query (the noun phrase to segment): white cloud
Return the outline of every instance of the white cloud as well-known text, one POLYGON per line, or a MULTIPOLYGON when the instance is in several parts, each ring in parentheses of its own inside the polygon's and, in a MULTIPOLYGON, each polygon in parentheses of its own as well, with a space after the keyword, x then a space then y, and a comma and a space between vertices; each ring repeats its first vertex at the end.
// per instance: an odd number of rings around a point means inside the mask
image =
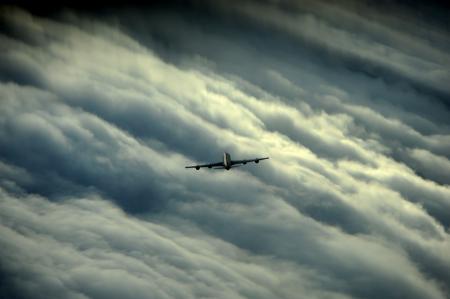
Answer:
POLYGON ((16 198, 1 190, 1 240, 4 269, 8 272, 7 282, 21 289, 25 296, 81 298, 146 298, 150 296, 157 298, 195 298, 206 296, 221 298, 272 298, 276 296, 291 298, 300 292, 310 294, 312 298, 345 297, 333 292, 316 289, 312 282, 317 274, 297 267, 291 263, 266 257, 253 256, 219 239, 202 234, 198 231, 179 231, 163 224, 156 224, 149 220, 144 221, 127 215, 109 202, 97 197, 67 199, 59 203, 52 203, 43 197, 31 196, 16 198))
POLYGON ((388 297, 445 298, 447 289, 443 284, 449 279, 448 188, 417 176, 414 167, 395 160, 397 151, 410 153, 411 160, 441 164, 445 175, 445 158, 436 155, 448 148, 446 133, 427 135, 400 118, 388 117, 366 98, 358 105, 348 99, 350 92, 324 76, 306 74, 308 69, 297 71, 312 84, 302 87, 281 69, 266 67, 266 75, 277 83, 265 90, 243 77, 226 76, 207 66, 182 68, 161 59, 152 50, 113 27, 73 16, 70 22, 46 20, 13 10, 6 18, 9 23, 19 27, 24 36, 35 36, 33 41, 1 36, 6 54, 1 59, 10 59, 19 65, 24 78, 39 78, 35 87, 13 82, 0 84, 2 103, 0 111, 0 184, 12 194, 3 191, 1 202, 2 259, 9 285, 28 294, 40 294, 44 297, 153 297, 157 298, 198 297, 240 298, 296 298, 300 292, 311 298, 379 297, 379 288, 383 289, 388 297), (270 155, 271 161, 230 172, 191 172, 183 168, 191 159, 206 160, 219 159, 223 148, 238 156, 270 155))

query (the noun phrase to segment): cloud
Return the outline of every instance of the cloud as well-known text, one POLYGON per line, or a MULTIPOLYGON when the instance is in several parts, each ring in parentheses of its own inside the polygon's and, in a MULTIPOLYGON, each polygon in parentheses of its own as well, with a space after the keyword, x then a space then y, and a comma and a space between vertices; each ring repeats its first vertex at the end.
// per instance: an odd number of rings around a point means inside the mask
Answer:
MULTIPOLYGON (((0 291, 10 297, 27 297, 34 293, 47 297, 99 298, 106 297, 151 297, 297 298, 299 293, 309 298, 380 298, 380 288, 386 298, 448 298, 449 265, 449 188, 446 181, 448 153, 448 111, 434 92, 446 92, 439 80, 423 80, 420 69, 448 56, 427 46, 422 37, 364 21, 348 7, 343 28, 334 29, 325 22, 334 8, 313 7, 317 17, 298 15, 300 23, 314 21, 324 32, 299 39, 275 19, 261 27, 261 21, 220 7, 203 14, 195 4, 184 13, 167 6, 153 10, 113 12, 115 23, 106 15, 103 20, 72 12, 50 18, 37 17, 19 9, 6 9, 1 16, 10 29, 2 33, 0 135, 1 235, 2 244, 1 273, 5 280, 0 291), (218 160, 224 149, 236 157, 271 156, 266 163, 226 172, 187 171, 185 164, 218 160), (378 44, 377 35, 392 48, 396 61, 386 63, 370 45, 378 44), (314 40, 337 32, 345 38, 341 48, 314 40), (364 59, 376 66, 376 77, 350 68, 364 59), (414 47, 404 54, 398 47, 398 39, 414 41, 414 47), (390 72, 400 72, 401 83, 390 82, 390 72), (429 87, 430 92, 418 92, 416 81, 429 87), (363 22, 353 33, 347 25, 363 22), (273 42, 261 48, 265 38, 273 42), (433 53, 428 62, 426 53, 433 53)), ((286 12, 264 4, 264 11, 272 17, 286 12)))
MULTIPOLYGON (((298 9, 290 13, 286 13, 279 9, 275 9, 254 3, 248 2, 247 5, 235 6, 236 10, 261 23, 269 24, 302 40, 315 45, 316 49, 322 47, 332 52, 334 57, 339 54, 343 55, 342 60, 346 60, 347 55, 352 56, 348 63, 350 65, 354 64, 357 70, 376 76, 380 73, 383 78, 397 80, 397 76, 401 80, 407 80, 424 88, 429 86, 448 95, 448 90, 443 86, 448 70, 442 65, 444 61, 444 66, 448 66, 449 60, 442 51, 421 45, 419 52, 421 56, 427 52, 431 55, 424 59, 418 55, 416 51, 403 51, 398 48, 387 46, 382 42, 378 42, 374 39, 366 39, 367 31, 372 34, 376 31, 383 32, 383 36, 395 36, 394 40, 398 41, 410 39, 410 33, 389 32, 391 28, 375 27, 368 21, 361 18, 353 17, 351 21, 364 26, 369 30, 356 35, 351 32, 352 28, 347 28, 341 24, 337 26, 329 25, 330 12, 339 11, 339 8, 335 8, 331 5, 312 5, 309 11, 303 12, 300 4, 291 5, 298 9), (319 14, 319 18, 313 14, 319 14)), ((345 21, 348 17, 346 15, 341 18, 345 21)))
POLYGON ((435 155, 425 150, 421 149, 410 149, 406 154, 411 161, 414 165, 414 169, 416 169, 419 174, 439 183, 449 185, 450 181, 450 173, 448 172, 450 169, 450 162, 447 158, 437 155, 435 155))
POLYGON ((333 296, 334 291, 314 290, 312 278, 324 279, 313 271, 303 270, 286 261, 277 261, 268 257, 255 257, 222 240, 204 235, 187 227, 180 231, 169 226, 128 216, 111 203, 95 196, 67 199, 59 203, 52 203, 43 197, 31 196, 18 198, 1 191, 2 219, 1 234, 3 270, 8 271, 7 282, 13 289, 7 289, 5 294, 12 295, 35 296, 44 298, 60 296, 70 298, 146 298, 150 296, 157 298, 195 298, 203 296, 246 298, 270 298, 274 296, 291 297, 299 292, 306 293, 318 298, 333 296))

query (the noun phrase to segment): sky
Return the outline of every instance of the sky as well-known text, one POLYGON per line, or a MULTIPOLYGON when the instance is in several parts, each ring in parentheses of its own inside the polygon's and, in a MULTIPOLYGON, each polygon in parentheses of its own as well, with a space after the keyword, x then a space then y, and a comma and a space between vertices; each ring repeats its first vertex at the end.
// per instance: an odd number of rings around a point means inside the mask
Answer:
POLYGON ((163 2, 78 5, 69 2, 47 8, 25 1, 0 5, 0 298, 156 298, 287 298, 329 299, 384 298, 450 299, 450 9, 442 2, 378 1, 198 1, 163 2), (269 156, 269 160, 228 171, 184 169, 186 165, 219 161, 225 151, 237 160, 269 156))

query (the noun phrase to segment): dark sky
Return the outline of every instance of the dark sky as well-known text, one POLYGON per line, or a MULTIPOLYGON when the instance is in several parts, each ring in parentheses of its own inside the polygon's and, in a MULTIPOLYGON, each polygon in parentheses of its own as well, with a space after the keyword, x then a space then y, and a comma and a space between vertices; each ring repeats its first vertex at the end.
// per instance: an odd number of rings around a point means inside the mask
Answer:
POLYGON ((153 2, 144 6, 137 2, 82 5, 66 1, 50 8, 25 1, 0 6, 0 298, 372 298, 450 298, 450 44, 449 11, 444 2, 366 1, 201 1, 153 2), (219 161, 224 150, 237 159, 270 156, 270 160, 227 171, 184 169, 188 164, 219 161))

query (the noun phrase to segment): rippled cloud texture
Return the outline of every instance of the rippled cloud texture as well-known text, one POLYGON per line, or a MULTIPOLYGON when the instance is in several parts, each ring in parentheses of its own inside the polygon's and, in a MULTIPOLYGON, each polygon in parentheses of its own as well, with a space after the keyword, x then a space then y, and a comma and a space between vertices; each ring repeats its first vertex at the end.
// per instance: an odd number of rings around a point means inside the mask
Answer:
POLYGON ((450 66, 448 20, 430 19, 433 9, 421 13, 400 4, 372 6, 359 2, 218 2, 103 9, 96 12, 79 9, 55 9, 49 13, 10 6, 1 8, 0 67, 0 298, 450 298, 450 66), (188 170, 183 167, 192 163, 217 161, 225 150, 238 159, 270 155, 270 160, 229 171, 188 170))

